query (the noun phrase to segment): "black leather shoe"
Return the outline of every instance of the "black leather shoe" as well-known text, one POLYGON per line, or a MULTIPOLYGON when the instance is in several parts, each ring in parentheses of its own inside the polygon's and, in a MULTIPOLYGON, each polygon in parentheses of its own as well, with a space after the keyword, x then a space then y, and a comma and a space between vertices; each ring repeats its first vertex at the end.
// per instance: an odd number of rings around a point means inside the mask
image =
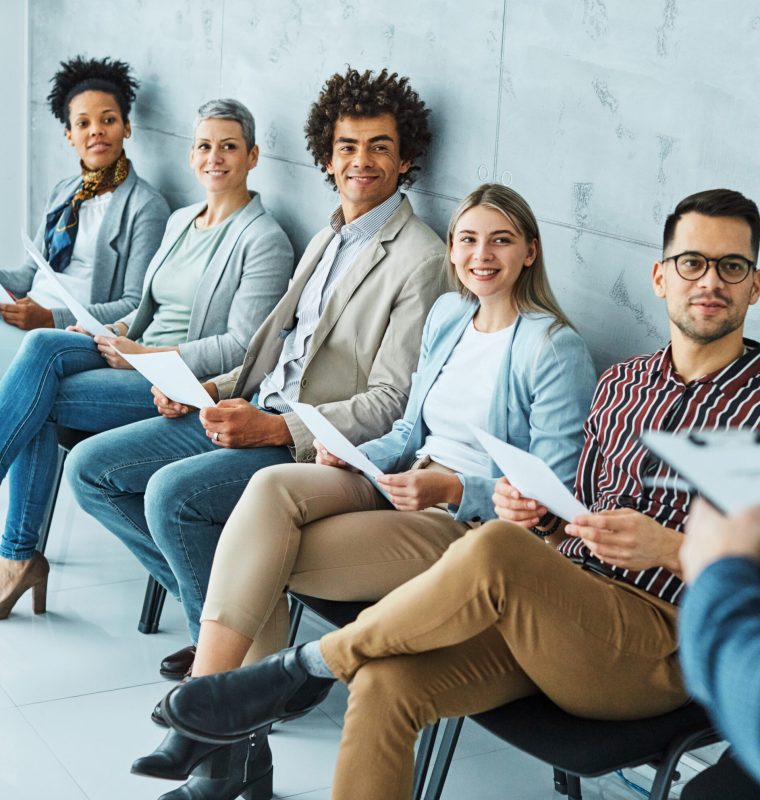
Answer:
POLYGON ((162 661, 160 667, 160 674, 168 679, 179 680, 186 676, 192 668, 196 652, 196 646, 191 645, 173 653, 165 657, 162 661))
POLYGON ((310 675, 302 666, 298 658, 298 648, 289 648, 256 663, 236 670, 196 678, 172 690, 162 701, 162 715, 169 725, 185 735, 203 742, 214 743, 232 742, 244 738, 251 732, 273 722, 294 718, 303 715, 324 700, 335 681, 310 675))
POLYGON ((210 778, 227 778, 230 773, 230 747, 210 745, 187 737, 174 730, 169 730, 163 741, 153 753, 135 760, 130 770, 134 774, 174 780, 183 780, 188 778, 191 773, 210 778))
POLYGON ((168 728, 169 727, 167 723, 163 717, 161 711, 161 705, 162 701, 159 701, 154 707, 152 711, 150 716, 152 721, 157 725, 164 728, 168 728))
POLYGON ((230 776, 226 779, 215 779, 193 776, 186 784, 161 796, 158 800, 233 800, 239 796, 247 800, 271 800, 273 792, 273 770, 271 753, 265 733, 254 733, 249 737, 237 743, 225 746, 231 751, 230 762, 230 776))

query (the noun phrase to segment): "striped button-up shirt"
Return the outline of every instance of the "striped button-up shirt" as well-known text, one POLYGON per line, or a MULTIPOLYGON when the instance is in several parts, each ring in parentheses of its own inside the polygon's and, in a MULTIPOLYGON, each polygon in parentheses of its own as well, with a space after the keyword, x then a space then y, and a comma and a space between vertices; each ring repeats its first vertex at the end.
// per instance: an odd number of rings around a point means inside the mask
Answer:
POLYGON ((262 381, 259 393, 259 404, 268 409, 283 412, 290 411, 287 401, 298 400, 303 369, 310 340, 327 303, 340 280, 350 269, 362 251, 388 220, 401 203, 403 195, 398 191, 379 205, 347 224, 344 219, 342 208, 338 207, 331 216, 330 225, 335 233, 303 290, 295 312, 296 324, 287 336, 277 364, 271 374, 262 381))
MULTIPOLYGON (((631 507, 651 517, 663 526, 683 531, 693 497, 672 469, 654 457, 640 441, 641 433, 648 430, 683 431, 705 431, 728 428, 758 428, 760 421, 760 344, 745 339, 745 353, 722 369, 686 384, 673 368, 670 345, 652 355, 637 357, 612 367, 600 378, 585 427, 586 437, 576 476, 576 496, 593 512, 622 507, 631 507)), ((672 603, 678 602, 684 584, 663 566, 639 571, 611 567, 616 576, 672 603)), ((573 559, 597 560, 579 538, 568 538, 559 545, 560 552, 573 559)))

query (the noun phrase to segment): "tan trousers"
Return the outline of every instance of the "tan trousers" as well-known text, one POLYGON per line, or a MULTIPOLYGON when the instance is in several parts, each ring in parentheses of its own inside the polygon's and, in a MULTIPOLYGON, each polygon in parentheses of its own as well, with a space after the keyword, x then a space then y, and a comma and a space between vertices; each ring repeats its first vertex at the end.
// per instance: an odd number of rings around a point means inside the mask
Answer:
POLYGON ((419 730, 437 719, 480 712, 540 691, 570 713, 600 719, 627 719, 661 714, 682 705, 686 699, 677 659, 676 608, 634 587, 586 572, 521 527, 492 521, 455 542, 433 567, 388 595, 346 627, 321 638, 321 653, 336 675, 351 685, 333 789, 333 800, 406 800, 411 796, 414 740, 419 730))
MULTIPOLYGON (((344 470, 310 464, 286 464, 259 471, 253 477, 224 528, 215 555, 202 620, 214 620, 254 641, 244 661, 248 664, 287 645, 288 619, 285 588, 325 599, 374 601, 426 569, 439 559, 450 543, 464 534, 470 526, 455 521, 445 510, 433 508, 418 512, 397 512, 364 476, 344 470)), ((437 463, 429 463, 425 467, 451 472, 437 463)))

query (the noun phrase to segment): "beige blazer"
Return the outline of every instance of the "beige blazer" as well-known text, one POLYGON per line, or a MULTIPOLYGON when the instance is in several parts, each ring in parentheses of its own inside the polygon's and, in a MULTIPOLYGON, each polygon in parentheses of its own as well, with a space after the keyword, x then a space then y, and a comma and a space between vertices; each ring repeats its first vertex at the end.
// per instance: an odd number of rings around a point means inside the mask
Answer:
MULTIPOLYGON (((389 431, 393 422, 403 416, 418 355, 424 322, 431 305, 446 288, 445 246, 438 236, 414 214, 407 197, 373 238, 335 288, 311 338, 306 356, 298 400, 315 405, 353 444, 373 439, 389 431)), ((254 398, 265 375, 275 367, 286 336, 296 323, 294 314, 301 293, 335 232, 329 226, 313 237, 298 265, 287 292, 251 339, 242 367, 213 379, 221 399, 232 397, 254 398)), ((283 414, 293 439, 296 461, 309 461, 315 458, 312 435, 293 412, 283 414)))

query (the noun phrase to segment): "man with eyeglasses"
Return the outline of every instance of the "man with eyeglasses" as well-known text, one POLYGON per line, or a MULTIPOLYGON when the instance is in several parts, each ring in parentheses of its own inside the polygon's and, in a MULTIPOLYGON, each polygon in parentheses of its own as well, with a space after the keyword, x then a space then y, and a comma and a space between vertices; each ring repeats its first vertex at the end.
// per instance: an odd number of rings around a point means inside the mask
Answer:
POLYGON ((678 661, 677 606, 683 590, 679 553, 692 496, 673 472, 649 454, 639 439, 643 430, 758 428, 760 421, 760 344, 742 338, 745 315, 760 293, 760 283, 755 267, 760 239, 760 217, 756 204, 734 190, 705 191, 683 199, 666 221, 662 257, 653 267, 654 292, 666 302, 672 341, 660 351, 612 366, 600 379, 585 428, 586 440, 577 472, 576 493, 590 511, 569 521, 559 520, 501 479, 493 499, 500 521, 488 522, 455 542, 434 566, 389 594, 341 630, 234 672, 192 680, 164 700, 165 716, 179 732, 206 742, 226 741, 272 721, 301 713, 322 701, 333 679, 349 682, 350 695, 332 793, 334 799, 358 797, 368 800, 411 796, 414 740, 420 728, 441 718, 476 713, 541 691, 569 713, 599 719, 643 718, 670 712, 688 700, 678 661))

